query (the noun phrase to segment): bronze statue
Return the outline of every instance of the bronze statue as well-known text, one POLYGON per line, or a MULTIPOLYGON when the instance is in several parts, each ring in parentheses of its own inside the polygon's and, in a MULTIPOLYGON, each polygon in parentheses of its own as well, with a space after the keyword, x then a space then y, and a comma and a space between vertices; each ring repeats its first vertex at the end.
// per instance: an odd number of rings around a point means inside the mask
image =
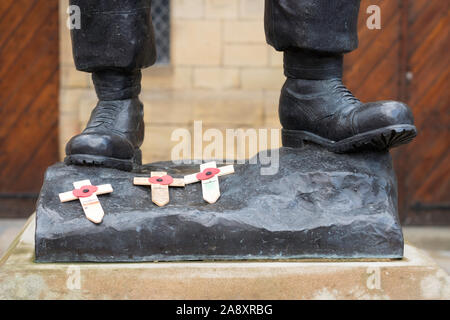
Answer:
MULTIPOLYGON (((279 170, 271 175, 261 175, 263 162, 233 165, 234 174, 221 179, 221 191, 216 183, 205 198, 202 185, 188 182, 200 180, 197 164, 178 165, 170 161, 136 167, 136 173, 125 172, 140 162, 140 147, 144 136, 143 107, 138 98, 140 91, 141 69, 152 65, 156 59, 149 0, 70 0, 81 9, 81 28, 72 31, 75 62, 79 70, 91 72, 99 100, 86 129, 68 142, 66 164, 92 164, 125 170, 57 164, 47 169, 36 212, 36 262, 68 262, 79 261, 102 262, 326 258, 330 259, 381 258, 403 258, 404 242, 397 210, 397 185, 389 149, 408 142, 417 134, 410 109, 400 102, 386 101, 363 104, 342 85, 342 68, 343 54, 357 48, 357 19, 360 0, 266 0, 265 27, 268 43, 284 53, 284 70, 287 80, 281 92, 279 116, 283 127, 282 136, 284 146, 291 147, 271 150, 279 155, 279 170), (107 214, 103 217, 100 210, 87 214, 95 224, 87 220, 76 203, 62 204, 58 194, 69 189, 74 181, 82 181, 86 186, 69 195, 69 201, 92 189, 85 181, 91 176, 93 185, 109 182, 115 191, 102 199, 102 206, 107 214), (148 188, 131 185, 138 172, 146 185, 149 177, 156 170, 178 175, 187 186, 182 190, 171 189, 170 204, 162 208, 152 203, 148 188), (301 148, 305 141, 313 142, 301 148), (346 152, 372 150, 368 152, 346 152)), ((166 191, 155 203, 166 204, 169 196, 166 191)), ((205 169, 211 173, 214 166, 205 169)))
MULTIPOLYGON (((411 111, 405 104, 394 101, 382 101, 363 104, 342 84, 342 73, 343 55, 357 48, 357 22, 360 0, 265 0, 265 27, 267 42, 277 50, 284 52, 284 71, 287 78, 281 92, 279 114, 282 126, 283 146, 300 148, 305 140, 318 144, 333 152, 346 152, 364 150, 385 150, 411 141, 417 135, 411 111)), ((131 170, 134 164, 141 164, 140 148, 144 137, 143 106, 138 98, 141 88, 141 69, 151 66, 155 61, 156 54, 151 16, 151 0, 70 0, 71 5, 79 5, 82 15, 82 28, 72 30, 74 60, 78 70, 91 73, 99 101, 84 131, 70 140, 66 147, 66 164, 93 164, 125 170, 131 170)))

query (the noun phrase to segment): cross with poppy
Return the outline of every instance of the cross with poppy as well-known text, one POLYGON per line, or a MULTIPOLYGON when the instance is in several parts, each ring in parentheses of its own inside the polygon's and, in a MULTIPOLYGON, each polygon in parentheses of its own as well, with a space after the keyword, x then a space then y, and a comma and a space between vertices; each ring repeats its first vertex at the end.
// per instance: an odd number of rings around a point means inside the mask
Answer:
POLYGON ((106 184, 97 186, 91 184, 90 180, 81 180, 83 181, 74 182, 73 184, 75 189, 74 190, 62 193, 59 194, 60 201, 63 203, 76 200, 78 199, 82 206, 84 212, 87 219, 94 223, 98 224, 102 222, 104 216, 104 212, 102 207, 97 196, 98 195, 108 194, 113 192, 113 188, 110 184, 106 184))
POLYGON ((161 207, 169 203, 169 187, 185 187, 184 179, 180 179, 174 178, 169 175, 165 172, 151 172, 151 177, 134 177, 134 185, 140 185, 151 186, 152 202, 161 207))
POLYGON ((185 176, 184 179, 185 184, 195 183, 201 180, 202 186, 203 199, 207 202, 211 204, 215 203, 219 199, 220 195, 219 181, 218 178, 220 176, 226 175, 234 173, 234 166, 230 165, 219 168, 218 169, 215 161, 211 162, 200 165, 201 172, 185 176))

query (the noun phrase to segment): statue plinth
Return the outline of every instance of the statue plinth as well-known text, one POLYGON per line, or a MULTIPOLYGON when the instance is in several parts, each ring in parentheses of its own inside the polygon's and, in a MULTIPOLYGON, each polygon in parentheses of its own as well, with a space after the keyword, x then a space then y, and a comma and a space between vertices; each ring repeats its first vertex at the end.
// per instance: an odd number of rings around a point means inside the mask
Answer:
POLYGON ((201 184, 188 185, 184 188, 170 188, 170 203, 162 208, 152 203, 149 187, 133 186, 133 177, 153 171, 166 171, 176 178, 198 171, 198 164, 176 165, 171 162, 160 162, 143 166, 138 174, 105 168, 72 166, 57 164, 48 169, 37 206, 36 229, 36 262, 128 262, 151 261, 284 259, 317 258, 333 259, 340 258, 358 259, 401 258, 403 254, 403 238, 397 212, 397 191, 391 156, 387 153, 334 154, 316 146, 309 145, 302 149, 280 148, 279 153, 279 171, 273 175, 261 175, 261 164, 235 164, 235 174, 223 177, 220 182, 221 198, 214 204, 208 204, 202 199, 201 184), (113 193, 102 196, 101 201, 105 214, 102 224, 95 224, 86 219, 79 202, 61 203, 57 194, 72 187, 72 182, 89 178, 93 184, 110 183, 114 189, 113 193))
POLYGON ((362 260, 348 262, 344 260, 334 261, 314 261, 216 262, 104 263, 58 263, 42 264, 33 262, 34 240, 34 215, 22 233, 17 238, 0 262, 0 299, 183 299, 192 300, 201 299, 229 300, 240 299, 288 299, 292 300, 323 299, 450 299, 450 278, 426 253, 409 245, 405 245, 404 260, 386 260, 374 262, 362 260))

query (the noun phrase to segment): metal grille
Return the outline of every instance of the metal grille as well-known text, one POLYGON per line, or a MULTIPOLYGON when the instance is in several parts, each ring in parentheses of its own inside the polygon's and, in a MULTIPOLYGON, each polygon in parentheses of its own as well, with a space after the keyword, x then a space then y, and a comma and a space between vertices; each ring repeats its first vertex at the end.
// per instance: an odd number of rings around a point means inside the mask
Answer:
POLYGON ((156 64, 170 64, 170 0, 152 0, 152 16, 153 24, 155 31, 155 38, 157 53, 157 57, 156 64))

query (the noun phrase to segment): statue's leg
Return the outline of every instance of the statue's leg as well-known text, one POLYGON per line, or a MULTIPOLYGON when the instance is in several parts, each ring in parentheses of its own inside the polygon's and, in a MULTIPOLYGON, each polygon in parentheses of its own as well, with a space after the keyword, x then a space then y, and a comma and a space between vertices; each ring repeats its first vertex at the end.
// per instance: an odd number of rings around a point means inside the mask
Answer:
POLYGON ((70 0, 70 4, 79 6, 81 14, 81 28, 71 30, 74 60, 78 70, 92 73, 92 78, 99 101, 92 113, 86 128, 82 133, 72 138, 66 146, 66 164, 79 164, 98 165, 127 170, 131 170, 134 164, 141 164, 141 158, 140 147, 144 138, 143 106, 138 97, 141 89, 141 69, 150 66, 155 62, 156 54, 150 7, 152 0, 70 0))
POLYGON ((283 127, 283 145, 293 147, 299 147, 306 141, 317 143, 334 152, 346 152, 366 149, 385 150, 411 141, 416 134, 412 113, 407 105, 394 101, 383 101, 364 104, 354 97, 342 83, 342 74, 343 54, 356 49, 358 44, 357 31, 357 24, 360 0, 266 0, 265 27, 267 42, 277 50, 284 52, 284 71, 287 78, 281 93, 279 111, 280 120, 283 127))

